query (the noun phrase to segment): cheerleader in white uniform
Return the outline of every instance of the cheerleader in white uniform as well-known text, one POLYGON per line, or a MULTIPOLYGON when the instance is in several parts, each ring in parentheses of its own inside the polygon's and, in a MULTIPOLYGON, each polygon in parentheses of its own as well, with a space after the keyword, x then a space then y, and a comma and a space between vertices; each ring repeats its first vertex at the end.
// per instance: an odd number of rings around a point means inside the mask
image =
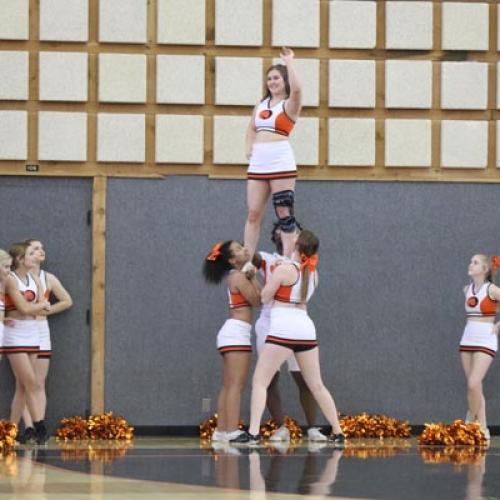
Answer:
POLYGON ((489 439, 490 435, 487 424, 485 400, 482 387, 483 380, 498 349, 498 336, 500 329, 500 322, 494 323, 500 297, 500 288, 493 283, 493 272, 500 262, 500 257, 496 256, 490 260, 487 256, 479 254, 472 257, 468 269, 468 274, 472 281, 464 288, 465 298, 465 308, 467 316, 467 322, 461 339, 459 348, 463 367, 467 381, 467 388, 468 410, 466 420, 470 421, 478 420, 487 439, 489 439))
MULTIPOLYGON (((71 307, 73 303, 70 295, 55 275, 40 268, 45 261, 46 256, 43 244, 38 240, 26 240, 29 246, 29 251, 33 250, 38 264, 32 269, 32 274, 38 277, 41 288, 41 293, 44 299, 48 302, 52 294, 56 298, 57 302, 51 305, 50 311, 48 315, 56 314, 66 310, 71 307)), ((52 355, 52 345, 50 335, 50 331, 47 316, 39 316, 37 319, 40 337, 40 347, 37 358, 36 365, 36 372, 37 378, 42 388, 43 394, 41 403, 45 413, 47 403, 46 388, 46 381, 52 355)), ((31 416, 25 405, 22 415, 25 425, 25 431, 19 440, 22 442, 28 442, 35 438, 35 433, 31 416)), ((16 391, 22 390, 17 384, 16 391)))
POLYGON ((260 291, 255 275, 249 277, 241 271, 242 266, 249 260, 248 250, 235 240, 216 243, 204 261, 203 272, 205 279, 208 283, 219 284, 225 277, 227 281, 229 304, 229 319, 224 323, 217 336, 217 349, 223 357, 223 384, 219 393, 217 406, 218 422, 217 428, 212 437, 214 441, 228 440, 239 436, 240 401, 246 382, 251 362, 251 337, 252 307, 260 305, 260 291))
MULTIPOLYGON (((316 402, 301 373, 300 368, 292 353, 286 361, 287 367, 299 390, 299 397, 308 425, 307 436, 310 441, 326 441, 327 437, 315 426, 317 406, 316 402)), ((282 408, 279 387, 279 381, 280 371, 277 371, 268 388, 266 405, 272 417, 281 426, 272 434, 270 441, 287 441, 291 438, 287 427, 283 424, 284 414, 282 408)), ((272 232, 271 240, 275 244, 276 252, 270 253, 260 251, 255 254, 253 262, 259 271, 260 276, 264 284, 270 280, 272 272, 283 258, 282 254, 283 249, 279 224, 275 223, 272 232)), ((271 303, 262 305, 259 317, 255 323, 256 343, 257 352, 260 353, 270 331, 271 311, 271 303)), ((299 224, 297 230, 301 229, 299 224)))
POLYGON ((245 228, 244 243, 253 258, 259 239, 260 229, 268 199, 272 195, 275 210, 283 235, 284 254, 290 256, 293 250, 293 236, 296 225, 294 213, 294 197, 297 169, 293 153, 288 138, 300 113, 302 98, 301 85, 293 64, 294 54, 290 48, 283 48, 280 55, 284 63, 271 66, 267 72, 265 97, 255 106, 246 135, 246 152, 249 162, 247 188, 247 202, 248 210, 245 228))
POLYGON ((319 363, 319 353, 315 327, 307 312, 307 304, 318 285, 318 275, 316 269, 319 240, 312 232, 304 230, 296 238, 296 243, 291 262, 285 262, 275 269, 270 280, 262 290, 261 297, 263 303, 272 302, 270 332, 259 356, 252 383, 251 415, 249 430, 231 441, 253 445, 258 444, 260 440, 259 431, 260 423, 266 402, 267 388, 274 375, 284 361, 293 353, 298 363, 305 380, 327 420, 331 424, 333 433, 330 438, 336 446, 343 446, 344 439, 333 398, 322 382, 319 363))
MULTIPOLYGON (((42 298, 39 292, 40 287, 37 279, 29 272, 36 266, 35 250, 29 250, 29 245, 24 242, 12 245, 9 251, 12 258, 12 271, 7 278, 5 288, 5 300, 6 318, 5 322, 3 350, 8 358, 16 380, 23 390, 23 397, 33 418, 37 443, 44 443, 47 438, 47 432, 44 421, 44 411, 41 401, 41 387, 37 379, 35 371, 35 364, 40 346, 38 325, 36 320, 37 316, 46 315, 50 309, 50 304, 42 298)), ((21 416, 23 406, 13 401, 10 420, 18 424, 21 416)))
POLYGON ((12 259, 8 253, 4 250, 0 249, 0 360, 1 360, 3 351, 4 337, 4 327, 5 305, 5 282, 10 272, 11 265, 12 259))

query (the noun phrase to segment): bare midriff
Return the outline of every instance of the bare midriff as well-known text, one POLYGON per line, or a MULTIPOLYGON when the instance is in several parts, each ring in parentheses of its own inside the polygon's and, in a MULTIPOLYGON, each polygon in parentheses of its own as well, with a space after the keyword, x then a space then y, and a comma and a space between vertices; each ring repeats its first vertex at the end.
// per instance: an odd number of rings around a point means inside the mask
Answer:
POLYGON ((288 140, 288 137, 277 133, 270 132, 266 130, 263 130, 256 133, 255 143, 271 142, 275 142, 279 141, 288 140))

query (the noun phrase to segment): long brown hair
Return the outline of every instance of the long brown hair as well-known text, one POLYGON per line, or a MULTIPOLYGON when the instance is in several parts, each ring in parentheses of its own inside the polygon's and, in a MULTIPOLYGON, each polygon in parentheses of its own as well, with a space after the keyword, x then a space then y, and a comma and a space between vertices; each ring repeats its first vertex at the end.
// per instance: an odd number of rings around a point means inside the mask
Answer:
POLYGON ((282 64, 275 64, 270 66, 266 72, 266 81, 264 87, 264 96, 262 101, 266 99, 271 97, 271 93, 267 85, 267 78, 269 74, 272 70, 277 70, 281 75, 283 79, 285 84, 285 88, 286 98, 288 98, 290 94, 290 86, 287 67, 282 64))
MULTIPOLYGON (((296 247, 302 261, 318 253, 319 245, 319 240, 313 232, 308 230, 303 230, 300 234, 297 240, 296 247)), ((310 273, 309 269, 306 265, 302 272, 302 280, 300 293, 301 303, 305 303, 307 298, 310 273)))
POLYGON ((12 262, 11 269, 14 271, 19 265, 19 260, 24 257, 29 246, 26 242, 17 242, 12 244, 9 249, 9 253, 12 258, 12 262))

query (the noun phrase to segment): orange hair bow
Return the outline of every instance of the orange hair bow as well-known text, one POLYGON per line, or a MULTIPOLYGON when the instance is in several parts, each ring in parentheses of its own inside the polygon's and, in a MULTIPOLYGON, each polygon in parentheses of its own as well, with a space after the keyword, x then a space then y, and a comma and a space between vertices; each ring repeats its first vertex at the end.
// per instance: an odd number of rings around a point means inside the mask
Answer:
POLYGON ((491 257, 491 265, 493 272, 497 272, 496 271, 500 266, 500 256, 498 255, 496 255, 491 257))
POLYGON ((301 260, 301 264, 300 268, 302 272, 306 267, 310 272, 315 272, 319 259, 318 253, 308 257, 304 254, 301 254, 300 258, 301 260))
POLYGON ((220 254, 221 256, 221 251, 219 250, 223 247, 223 242, 217 242, 212 248, 208 256, 207 255, 207 260, 211 261, 215 261, 220 254))

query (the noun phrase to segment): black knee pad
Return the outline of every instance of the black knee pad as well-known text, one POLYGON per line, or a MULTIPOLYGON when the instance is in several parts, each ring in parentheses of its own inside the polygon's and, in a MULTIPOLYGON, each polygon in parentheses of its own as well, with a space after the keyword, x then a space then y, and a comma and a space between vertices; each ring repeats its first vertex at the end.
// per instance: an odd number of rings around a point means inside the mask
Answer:
POLYGON ((296 231, 297 226, 295 217, 293 215, 289 216, 286 216, 278 219, 279 226, 282 232, 285 233, 292 233, 296 231))
POLYGON ((273 199, 273 203, 276 213, 279 207, 287 207, 289 210, 289 215, 293 216, 294 212, 294 190, 283 190, 272 194, 273 199))

